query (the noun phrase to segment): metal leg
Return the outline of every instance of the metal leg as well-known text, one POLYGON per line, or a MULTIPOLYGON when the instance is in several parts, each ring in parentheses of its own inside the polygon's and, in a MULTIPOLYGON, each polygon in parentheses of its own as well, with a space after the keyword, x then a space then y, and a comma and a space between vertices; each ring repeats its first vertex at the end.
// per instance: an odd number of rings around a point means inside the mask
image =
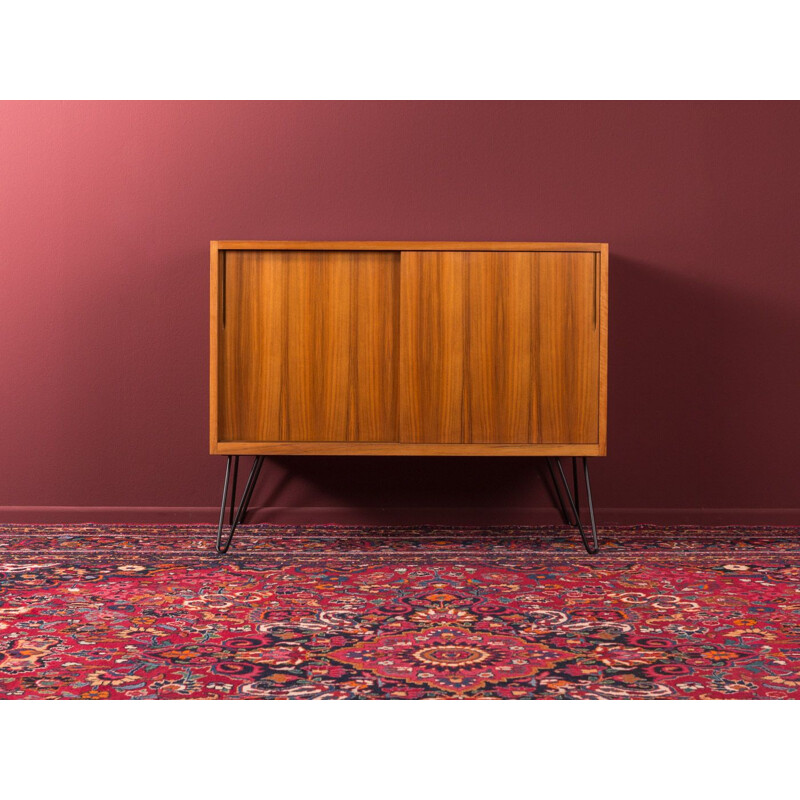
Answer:
POLYGON ((568 513, 555 473, 553 469, 551 457, 546 457, 546 462, 553 486, 554 486, 561 513, 564 523, 571 526, 575 525, 568 513))
MULTIPOLYGON (((235 471, 238 471, 238 456, 232 456, 228 455, 226 462, 226 466, 221 505, 216 544, 216 548, 218 552, 225 552, 220 548, 221 542, 222 531, 225 519, 225 512, 231 474, 231 468, 232 462, 235 462, 235 471)), ((231 526, 233 518, 233 508, 234 504, 232 496, 231 503, 231 526)), ((225 551, 230 543, 230 538, 225 547, 225 551)))
POLYGON ((573 456, 572 462, 573 482, 573 486, 575 505, 577 511, 576 520, 579 519, 580 513, 580 504, 579 491, 577 458, 573 456))
POLYGON ((589 474, 588 461, 587 457, 583 457, 584 477, 587 494, 587 502, 589 511, 591 528, 592 532, 594 552, 598 552, 599 546, 595 519, 594 515, 593 502, 591 494, 591 488, 589 474))
POLYGON ((256 456, 240 502, 240 506, 234 521, 234 527, 242 522, 248 510, 250 501, 264 461, 264 456, 256 456))
POLYGON ((577 458, 573 458, 573 476, 575 496, 571 491, 559 457, 555 459, 562 483, 584 545, 588 553, 594 554, 600 551, 593 506, 589 476, 588 459, 583 456, 583 470, 586 487, 591 529, 591 544, 587 537, 587 533, 581 520, 578 505, 578 475, 577 458))
POLYGON ((216 540, 216 550, 220 553, 225 553, 230 547, 236 528, 242 521, 246 513, 264 460, 264 456, 256 456, 249 475, 237 509, 234 515, 236 481, 237 477, 239 456, 228 456, 227 460, 219 522, 216 540), (223 531, 229 484, 232 477, 232 487, 230 505, 229 528, 227 537, 223 543, 223 531), (233 463, 233 470, 230 469, 233 463))
MULTIPOLYGON (((233 525, 234 513, 234 502, 236 495, 236 489, 238 473, 239 460, 239 456, 233 456, 233 472, 231 484, 231 501, 230 508, 229 525, 233 525)), ((229 455, 228 459, 229 463, 231 458, 229 455)), ((223 507, 225 502, 223 499, 223 507)))

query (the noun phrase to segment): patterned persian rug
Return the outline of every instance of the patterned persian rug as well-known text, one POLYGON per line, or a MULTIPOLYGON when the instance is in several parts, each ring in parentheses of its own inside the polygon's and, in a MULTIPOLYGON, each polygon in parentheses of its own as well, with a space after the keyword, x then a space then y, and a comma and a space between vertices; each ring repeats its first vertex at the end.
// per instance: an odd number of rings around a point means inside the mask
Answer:
POLYGON ((584 553, 576 532, 563 528, 401 528, 249 525, 241 528, 227 557, 213 553, 211 526, 0 525, 0 698, 555 698, 786 698, 800 695, 800 530, 793 528, 614 527, 601 529, 603 549, 595 558, 584 553))

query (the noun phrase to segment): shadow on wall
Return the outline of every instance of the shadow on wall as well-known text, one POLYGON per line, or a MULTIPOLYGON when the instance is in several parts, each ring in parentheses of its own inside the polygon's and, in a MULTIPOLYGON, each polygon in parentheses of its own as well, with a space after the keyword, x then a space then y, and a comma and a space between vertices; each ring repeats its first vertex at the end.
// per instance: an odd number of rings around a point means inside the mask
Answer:
MULTIPOLYGON (((324 507, 339 520, 366 522, 390 519, 397 522, 465 523, 474 515, 478 523, 489 523, 498 512, 502 512, 498 522, 513 520, 526 521, 525 508, 536 507, 538 521, 557 523, 559 517, 543 459, 494 457, 345 457, 285 457, 268 460, 262 471, 261 486, 254 496, 254 505, 311 509, 324 507)), ((324 521, 324 515, 314 515, 314 521, 324 521)), ((257 519, 271 519, 262 513, 257 519)))
MULTIPOLYGON (((710 284, 670 270, 611 254, 609 390, 609 456, 591 462, 596 506, 604 510, 606 522, 661 519, 666 511, 674 522, 709 521, 701 509, 720 509, 719 521, 759 521, 758 510, 800 508, 800 491, 796 479, 800 388, 793 365, 800 336, 800 317, 790 295, 783 304, 779 298, 728 290, 721 265, 719 283, 710 284)), ((399 520, 419 521, 426 513, 432 522, 463 522, 467 511, 482 525, 495 514, 499 521, 555 522, 557 518, 543 458, 284 457, 266 462, 253 504, 283 508, 341 510, 346 520, 370 521, 380 509, 395 509, 399 520)), ((278 518, 265 512, 258 519, 278 518)))

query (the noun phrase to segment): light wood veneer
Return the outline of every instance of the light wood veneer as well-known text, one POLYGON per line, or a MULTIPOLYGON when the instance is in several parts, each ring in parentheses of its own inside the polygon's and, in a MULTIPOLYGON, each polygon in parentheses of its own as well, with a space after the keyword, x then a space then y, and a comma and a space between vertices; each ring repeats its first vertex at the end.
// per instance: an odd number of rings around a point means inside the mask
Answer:
POLYGON ((269 242, 222 241, 211 244, 211 454, 540 455, 605 455, 606 448, 607 309, 608 267, 606 244, 447 242, 269 242))

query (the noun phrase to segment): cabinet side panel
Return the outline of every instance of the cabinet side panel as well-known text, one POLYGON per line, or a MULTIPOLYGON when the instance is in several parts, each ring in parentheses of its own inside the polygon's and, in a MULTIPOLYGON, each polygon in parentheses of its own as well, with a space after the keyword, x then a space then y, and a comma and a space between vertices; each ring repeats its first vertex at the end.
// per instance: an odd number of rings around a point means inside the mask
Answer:
POLYGON ((599 443, 602 455, 606 455, 607 443, 607 385, 608 361, 608 244, 603 244, 597 257, 600 280, 599 291, 599 322, 600 330, 599 353, 600 364, 599 369, 599 443))
POLYGON ((531 301, 532 255, 528 253, 488 252, 469 253, 466 305, 467 318, 464 441, 474 443, 527 443, 531 441, 531 372, 532 318, 531 301))
POLYGON ((219 306, 220 300, 219 291, 221 260, 224 256, 220 251, 216 242, 212 241, 210 247, 210 339, 209 362, 209 429, 210 453, 215 455, 220 437, 219 422, 219 327, 220 321, 219 306))
POLYGON ((600 312, 598 305, 598 271, 593 253, 541 253, 534 256, 536 265, 532 285, 532 303, 534 310, 534 384, 532 416, 536 427, 534 441, 542 443, 598 443, 599 334, 600 312))
POLYGON ((400 332, 399 398, 399 441, 419 443, 463 443, 463 428, 466 266, 470 254, 447 252, 402 252, 400 275, 401 309, 400 332))
POLYGON ((250 441, 281 440, 284 434, 283 415, 283 375, 286 343, 285 328, 287 268, 281 254, 263 253, 251 251, 228 251, 221 277, 221 318, 219 326, 220 352, 219 428, 221 441, 250 441))

